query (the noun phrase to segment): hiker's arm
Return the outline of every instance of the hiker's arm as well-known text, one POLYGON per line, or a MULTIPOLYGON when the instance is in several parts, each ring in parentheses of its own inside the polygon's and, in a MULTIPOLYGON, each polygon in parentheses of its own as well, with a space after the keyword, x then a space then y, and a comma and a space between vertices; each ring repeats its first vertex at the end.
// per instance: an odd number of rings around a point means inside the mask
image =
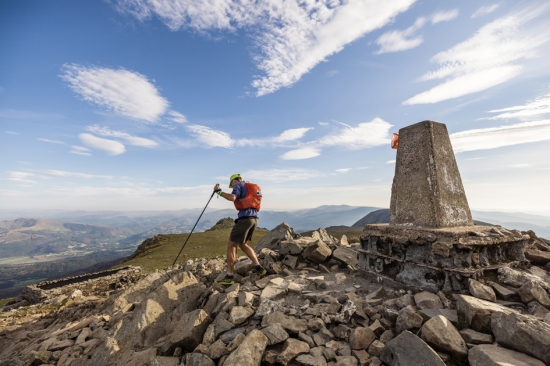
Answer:
POLYGON ((219 191, 218 195, 230 201, 235 201, 236 199, 235 195, 221 191, 219 184, 216 184, 214 188, 214 191, 217 192, 219 191))

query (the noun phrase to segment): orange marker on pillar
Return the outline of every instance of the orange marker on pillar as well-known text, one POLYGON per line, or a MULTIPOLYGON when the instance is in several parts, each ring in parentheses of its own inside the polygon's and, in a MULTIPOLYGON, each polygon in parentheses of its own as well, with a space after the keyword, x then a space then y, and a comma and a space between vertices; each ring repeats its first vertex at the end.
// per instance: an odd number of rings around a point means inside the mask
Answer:
POLYGON ((398 141, 399 137, 398 133, 393 133, 391 141, 391 148, 393 149, 397 149, 398 147, 398 141))

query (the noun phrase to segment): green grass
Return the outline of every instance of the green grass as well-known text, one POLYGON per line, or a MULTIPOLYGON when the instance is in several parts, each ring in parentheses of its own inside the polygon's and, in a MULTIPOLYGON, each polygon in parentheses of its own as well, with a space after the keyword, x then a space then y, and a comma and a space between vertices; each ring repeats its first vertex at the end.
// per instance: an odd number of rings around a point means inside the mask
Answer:
MULTIPOLYGON (((144 272, 148 272, 158 269, 162 269, 171 266, 186 239, 189 234, 168 234, 156 236, 153 242, 146 246, 144 251, 134 258, 118 265, 113 268, 123 267, 129 265, 140 266, 144 272)), ((231 230, 231 228, 195 233, 192 234, 184 249, 178 259, 177 263, 183 263, 189 259, 201 258, 205 257, 210 258, 220 255, 226 255, 226 247, 231 230)), ((249 245, 254 246, 269 231, 256 230, 249 245)), ((242 251, 238 250, 238 255, 244 255, 242 251)))
POLYGON ((6 298, 4 299, 0 299, 0 308, 4 306, 5 304, 14 299, 15 298, 6 298))

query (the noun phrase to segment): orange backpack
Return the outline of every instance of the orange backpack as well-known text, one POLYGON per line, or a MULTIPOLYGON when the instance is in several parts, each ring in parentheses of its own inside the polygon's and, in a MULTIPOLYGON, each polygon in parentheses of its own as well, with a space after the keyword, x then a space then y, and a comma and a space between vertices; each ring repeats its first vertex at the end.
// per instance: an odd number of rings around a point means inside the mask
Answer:
POLYGON ((247 192, 245 198, 240 199, 236 199, 234 202, 235 208, 238 210, 243 210, 253 208, 260 212, 262 196, 261 189, 257 184, 249 182, 244 182, 247 192))
POLYGON ((391 141, 391 148, 393 149, 397 149, 398 147, 398 143, 399 135, 397 133, 393 133, 393 135, 391 141))

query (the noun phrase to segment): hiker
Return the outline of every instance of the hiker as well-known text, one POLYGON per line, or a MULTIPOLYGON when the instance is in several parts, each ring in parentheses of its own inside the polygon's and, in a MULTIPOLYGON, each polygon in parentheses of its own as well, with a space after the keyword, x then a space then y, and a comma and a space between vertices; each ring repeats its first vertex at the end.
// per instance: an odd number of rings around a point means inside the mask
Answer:
POLYGON ((265 275, 266 271, 260 264, 254 251, 247 243, 252 237, 258 222, 258 212, 260 208, 261 196, 261 191, 258 185, 247 182, 243 182, 240 174, 233 174, 230 178, 229 188, 233 189, 231 194, 222 192, 218 183, 213 190, 220 196, 230 201, 233 201, 238 212, 238 217, 232 230, 230 236, 227 246, 227 273, 224 279, 218 282, 220 285, 230 285, 234 284, 234 275, 233 271, 236 260, 236 255, 237 245, 245 253, 255 266, 251 273, 261 276, 265 275))

